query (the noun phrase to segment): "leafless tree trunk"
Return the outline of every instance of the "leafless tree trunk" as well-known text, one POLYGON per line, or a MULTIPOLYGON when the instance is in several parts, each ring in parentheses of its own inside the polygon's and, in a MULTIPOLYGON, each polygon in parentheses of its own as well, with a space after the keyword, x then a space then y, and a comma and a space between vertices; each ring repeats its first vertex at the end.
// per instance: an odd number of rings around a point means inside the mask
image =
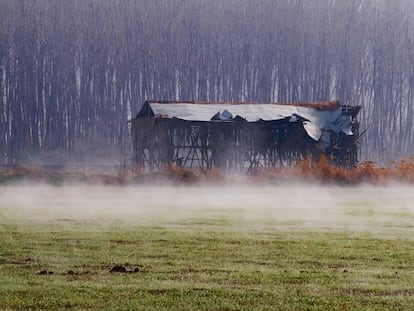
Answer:
POLYGON ((413 24, 414 4, 409 0, 386 1, 332 0, 298 1, 272 0, 85 0, 62 1, 42 0, 1 0, 0 5, 0 161, 14 159, 19 162, 34 154, 57 150, 73 154, 83 150, 90 153, 104 153, 110 149, 126 149, 129 143, 127 121, 136 114, 145 99, 201 100, 206 101, 318 101, 338 98, 343 104, 362 105, 361 128, 367 131, 362 138, 362 158, 385 161, 413 154, 414 57, 413 24))

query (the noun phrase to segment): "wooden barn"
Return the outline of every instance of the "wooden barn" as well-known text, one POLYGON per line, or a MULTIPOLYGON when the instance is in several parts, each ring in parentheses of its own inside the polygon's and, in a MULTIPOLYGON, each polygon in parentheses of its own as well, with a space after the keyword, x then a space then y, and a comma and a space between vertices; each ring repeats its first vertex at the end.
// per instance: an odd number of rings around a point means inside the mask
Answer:
POLYGON ((351 167, 357 163, 358 145, 358 122, 356 117, 361 107, 355 106, 341 106, 338 101, 315 103, 298 103, 280 104, 276 103, 204 102, 146 101, 137 115, 131 122, 131 132, 133 144, 134 164, 141 170, 153 171, 161 169, 171 164, 188 168, 210 169, 216 167, 225 172, 234 171, 248 173, 258 168, 275 168, 288 165, 308 157, 318 160, 323 153, 335 164, 345 167, 351 167))

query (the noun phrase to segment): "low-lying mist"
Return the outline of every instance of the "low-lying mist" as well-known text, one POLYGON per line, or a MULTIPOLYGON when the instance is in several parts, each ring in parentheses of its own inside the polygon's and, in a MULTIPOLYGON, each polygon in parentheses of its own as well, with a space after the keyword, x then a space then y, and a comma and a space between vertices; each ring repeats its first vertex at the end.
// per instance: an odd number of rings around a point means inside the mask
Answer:
POLYGON ((411 186, 397 185, 385 187, 364 186, 358 187, 328 187, 304 184, 274 185, 254 185, 242 184, 238 185, 156 186, 106 186, 74 185, 56 186, 23 184, 0 187, 0 218, 2 222, 67 223, 80 222, 78 223, 152 225, 157 224, 183 226, 187 224, 212 225, 227 225, 239 228, 246 227, 284 229, 346 229, 375 231, 376 229, 405 230, 411 229, 414 216, 414 193, 411 186))

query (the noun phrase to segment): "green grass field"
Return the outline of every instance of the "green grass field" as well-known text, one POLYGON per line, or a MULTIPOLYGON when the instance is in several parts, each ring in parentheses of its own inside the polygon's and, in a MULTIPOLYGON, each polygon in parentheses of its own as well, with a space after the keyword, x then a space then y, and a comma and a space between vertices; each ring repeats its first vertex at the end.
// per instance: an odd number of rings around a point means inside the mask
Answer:
MULTIPOLYGON (((304 199, 302 204, 314 200, 305 214, 297 199, 292 203, 276 203, 287 189, 247 188, 242 191, 217 188, 125 189, 119 187, 78 189, 61 187, 49 188, 13 187, 0 188, 0 310, 305 310, 412 310, 414 306, 414 211, 410 208, 411 190, 398 195, 385 194, 384 189, 324 189, 316 197, 304 199), (128 273, 110 272, 115 265, 125 267, 128 273), (229 198, 237 199, 238 194, 243 197, 236 203, 230 203, 229 198), (207 201, 213 195, 218 195, 220 199, 207 201), (250 206, 257 201, 261 205, 250 206)), ((309 197, 310 193, 300 187, 297 192, 309 197)))

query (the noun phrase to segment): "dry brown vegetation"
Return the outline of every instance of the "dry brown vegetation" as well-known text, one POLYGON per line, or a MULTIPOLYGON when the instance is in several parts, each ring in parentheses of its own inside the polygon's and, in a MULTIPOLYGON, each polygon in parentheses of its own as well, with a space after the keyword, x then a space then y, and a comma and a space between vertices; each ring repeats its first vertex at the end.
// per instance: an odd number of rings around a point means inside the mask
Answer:
MULTIPOLYGON (((342 168, 331 164, 326 157, 321 157, 319 161, 314 161, 307 159, 291 166, 274 169, 257 169, 252 175, 244 176, 243 180, 255 182, 284 182, 295 181, 316 182, 324 184, 354 185, 363 184, 384 184, 393 182, 414 183, 414 156, 399 162, 394 162, 388 166, 380 166, 370 161, 365 161, 350 169, 342 168)), ((165 183, 190 184, 200 182, 221 182, 232 181, 232 174, 225 174, 215 167, 211 171, 199 170, 192 170, 172 165, 160 172, 146 173, 130 170, 125 170, 114 174, 104 173, 73 172, 57 171, 43 171, 40 167, 16 165, 0 172, 0 184, 4 184, 22 181, 43 182, 53 184, 76 182, 110 185, 122 185, 160 182, 165 183)))
MULTIPOLYGON (((363 183, 380 184, 396 180, 409 181, 407 178, 401 179, 399 175, 398 166, 382 167, 377 165, 373 162, 369 161, 365 161, 352 168, 347 169, 330 164, 326 157, 321 157, 319 161, 315 162, 308 159, 300 162, 298 166, 286 168, 285 176, 294 176, 300 179, 311 180, 315 180, 322 183, 343 184, 359 184, 363 183)), ((414 176, 414 160, 410 160, 411 166, 411 175, 414 176)))

